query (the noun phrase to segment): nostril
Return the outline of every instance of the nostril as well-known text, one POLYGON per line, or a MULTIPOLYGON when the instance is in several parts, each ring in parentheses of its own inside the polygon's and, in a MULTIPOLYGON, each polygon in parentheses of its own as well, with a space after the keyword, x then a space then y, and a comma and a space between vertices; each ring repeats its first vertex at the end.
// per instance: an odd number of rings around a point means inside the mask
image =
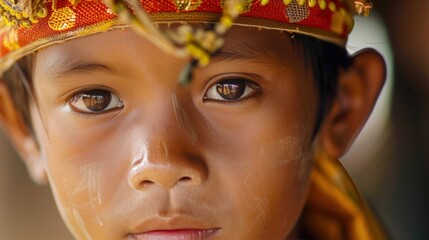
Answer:
POLYGON ((141 181, 139 184, 139 189, 145 188, 153 184, 153 182, 149 180, 143 180, 145 181, 141 181))
POLYGON ((180 178, 178 182, 181 182, 185 183, 193 181, 192 180, 192 178, 187 176, 183 176, 185 177, 180 178))
POLYGON ((154 184, 155 183, 149 180, 145 180, 143 181, 136 181, 131 184, 131 185, 133 188, 141 190, 149 187, 149 186, 154 184))

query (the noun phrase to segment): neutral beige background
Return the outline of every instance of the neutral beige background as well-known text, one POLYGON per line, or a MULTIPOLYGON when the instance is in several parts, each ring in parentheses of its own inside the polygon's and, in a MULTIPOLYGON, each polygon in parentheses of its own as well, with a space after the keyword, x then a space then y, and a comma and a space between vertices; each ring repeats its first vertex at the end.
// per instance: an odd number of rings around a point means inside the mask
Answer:
POLYGON ((0 239, 9 240, 66 240, 73 239, 64 225, 59 215, 52 197, 48 186, 39 186, 32 182, 27 173, 24 165, 21 161, 5 138, 0 130, 0 239))

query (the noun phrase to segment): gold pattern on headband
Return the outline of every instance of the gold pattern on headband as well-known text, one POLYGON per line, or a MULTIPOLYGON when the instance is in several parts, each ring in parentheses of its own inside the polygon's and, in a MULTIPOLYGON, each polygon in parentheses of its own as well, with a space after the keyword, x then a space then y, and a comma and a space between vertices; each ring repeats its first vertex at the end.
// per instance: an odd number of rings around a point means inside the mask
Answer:
POLYGON ((177 8, 178 11, 190 11, 197 10, 200 6, 202 2, 202 0, 173 0, 174 3, 177 8))
POLYGON ((54 10, 54 11, 49 19, 48 24, 50 28, 56 31, 63 31, 71 28, 75 25, 76 19, 76 15, 74 11, 70 8, 68 7, 64 7, 59 9, 54 10))
POLYGON ((288 18, 291 23, 296 23, 300 22, 304 20, 309 16, 310 12, 307 6, 302 3, 296 2, 295 1, 286 6, 286 14, 288 18))

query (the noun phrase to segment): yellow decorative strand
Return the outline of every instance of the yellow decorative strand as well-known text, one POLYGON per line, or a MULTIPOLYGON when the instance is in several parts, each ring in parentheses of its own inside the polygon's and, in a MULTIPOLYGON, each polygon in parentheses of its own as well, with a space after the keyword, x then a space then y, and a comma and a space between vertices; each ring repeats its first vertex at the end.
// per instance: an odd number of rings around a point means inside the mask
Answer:
POLYGON ((327 6, 327 4, 325 0, 318 0, 318 4, 320 9, 323 10, 325 10, 327 6))
POLYGON ((303 6, 306 2, 306 0, 296 0, 297 3, 301 6, 303 6))
POLYGON ((309 7, 315 7, 317 3, 317 1, 315 0, 308 0, 308 3, 309 7))
POLYGON ((336 5, 332 2, 331 2, 328 4, 328 8, 333 12, 337 11, 336 10, 336 5))
POLYGON ((269 0, 261 0, 261 5, 264 6, 268 4, 269 0))
POLYGON ((43 18, 47 16, 47 10, 45 4, 42 0, 28 0, 24 1, 16 0, 8 3, 12 4, 10 5, 3 0, 0 3, 0 9, 3 14, 2 15, 3 20, 10 26, 21 27, 28 28, 33 23, 37 23, 39 18, 43 18))
POLYGON ((159 29, 153 24, 151 20, 146 13, 142 9, 138 0, 132 0, 128 1, 124 0, 104 0, 104 3, 113 10, 114 14, 115 12, 123 22, 131 24, 137 32, 143 35, 150 41, 154 44, 167 52, 176 55, 184 56, 177 49, 159 29))

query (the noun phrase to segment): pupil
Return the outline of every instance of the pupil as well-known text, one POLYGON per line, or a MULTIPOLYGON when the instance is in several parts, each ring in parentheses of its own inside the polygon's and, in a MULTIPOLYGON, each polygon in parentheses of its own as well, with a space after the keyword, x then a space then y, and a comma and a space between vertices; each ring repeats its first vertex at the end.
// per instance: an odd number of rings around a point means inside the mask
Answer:
POLYGON ((88 109, 92 111, 97 112, 104 110, 110 104, 111 100, 111 96, 110 92, 103 90, 91 90, 82 94, 82 99, 85 105, 88 109))
POLYGON ((217 84, 216 88, 219 95, 225 99, 230 100, 236 100, 240 98, 243 94, 245 90, 246 86, 246 85, 243 81, 237 80, 226 80, 217 84))

